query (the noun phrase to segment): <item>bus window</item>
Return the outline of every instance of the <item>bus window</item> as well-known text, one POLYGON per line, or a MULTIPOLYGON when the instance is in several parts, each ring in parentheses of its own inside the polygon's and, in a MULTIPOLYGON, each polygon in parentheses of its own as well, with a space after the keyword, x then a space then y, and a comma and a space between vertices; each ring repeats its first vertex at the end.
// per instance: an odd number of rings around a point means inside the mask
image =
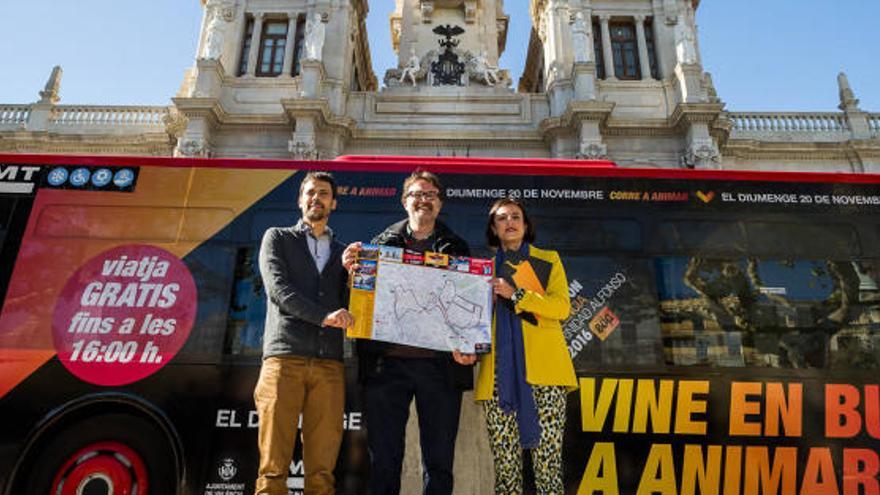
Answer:
POLYGON ((857 257, 861 255, 859 238, 855 230, 848 224, 801 224, 786 222, 765 222, 749 221, 745 222, 693 221, 661 221, 652 237, 651 251, 663 253, 687 252, 718 256, 743 256, 750 255, 797 258, 857 257))
POLYGON ((563 324, 563 330, 576 370, 592 370, 609 365, 661 365, 664 361, 659 321, 656 313, 657 303, 653 269, 649 260, 623 257, 581 256, 560 253, 569 283, 569 293, 572 303, 572 309, 569 317, 563 324))
POLYGON ((670 221, 657 224, 656 231, 648 238, 652 240, 651 251, 664 253, 675 252, 694 252, 720 254, 743 254, 747 252, 747 247, 745 231, 741 222, 699 221, 670 221))
POLYGON ((749 248, 749 253, 766 256, 794 258, 858 258, 861 254, 859 238, 854 228, 845 224, 800 224, 780 222, 744 222, 749 248))
POLYGON ((642 250, 642 235, 640 223, 634 220, 625 219, 572 218, 560 216, 536 216, 534 220, 542 242, 560 251, 585 252, 634 252, 642 250))
POLYGON ((232 291, 228 313, 226 339, 224 345, 224 355, 254 356, 258 357, 262 355, 262 340, 266 310, 266 299, 257 261, 256 250, 252 247, 242 247, 237 250, 232 291))
POLYGON ((716 258, 695 256, 658 258, 655 262, 659 303, 660 324, 666 361, 673 365, 757 366, 780 368, 880 368, 880 299, 876 283, 862 263, 845 260, 787 260, 752 258, 716 258))

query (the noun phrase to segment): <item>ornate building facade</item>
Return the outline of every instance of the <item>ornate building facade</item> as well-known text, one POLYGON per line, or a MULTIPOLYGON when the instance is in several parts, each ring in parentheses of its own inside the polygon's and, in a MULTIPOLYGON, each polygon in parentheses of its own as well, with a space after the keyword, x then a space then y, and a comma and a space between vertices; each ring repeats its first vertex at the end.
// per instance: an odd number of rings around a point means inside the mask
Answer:
POLYGON ((381 88, 373 72, 365 24, 368 0, 203 0, 204 14, 197 52, 170 107, 60 105, 61 69, 55 69, 36 104, 0 104, 0 152, 26 152, 286 158, 331 158, 345 154, 381 154, 583 158, 608 157, 622 166, 880 172, 880 115, 863 111, 843 74, 839 75, 840 112, 728 112, 703 67, 695 21, 699 0, 531 0, 528 9, 533 26, 523 75, 511 75, 497 63, 507 44, 508 18, 503 0, 399 0, 389 22, 399 65, 385 74, 381 88))
MULTIPOLYGON (((368 0, 203 0, 204 14, 197 52, 172 105, 160 107, 59 105, 62 71, 55 67, 37 102, 30 104, 0 104, 0 152, 297 159, 331 159, 340 155, 438 155, 553 158, 608 158, 625 167, 672 167, 880 173, 880 114, 863 111, 844 74, 839 75, 840 108, 832 112, 728 112, 703 67, 694 17, 700 0, 534 0, 504 4, 503 0, 399 0, 389 21, 399 66, 382 75, 382 87, 373 71, 365 23, 368 0), (533 25, 523 75, 511 75, 497 63, 507 44, 508 17, 504 8, 527 8, 533 25)), ((478 408, 465 399, 456 470, 460 493, 490 493, 491 457, 478 408)), ((419 482, 418 449, 410 447, 405 465, 404 493, 416 493, 419 482)))

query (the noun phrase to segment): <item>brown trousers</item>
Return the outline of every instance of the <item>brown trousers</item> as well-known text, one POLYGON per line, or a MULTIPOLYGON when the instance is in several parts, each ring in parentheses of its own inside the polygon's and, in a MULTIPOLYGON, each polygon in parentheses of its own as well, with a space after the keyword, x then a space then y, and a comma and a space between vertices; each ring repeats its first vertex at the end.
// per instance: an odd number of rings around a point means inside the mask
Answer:
POLYGON ((259 415, 258 444, 260 460, 255 492, 258 495, 287 495, 288 472, 295 446, 298 420, 302 413, 303 464, 305 475, 305 495, 335 494, 334 469, 342 440, 345 389, 343 363, 333 360, 285 356, 267 358, 263 361, 259 379, 254 392, 255 405, 259 415))

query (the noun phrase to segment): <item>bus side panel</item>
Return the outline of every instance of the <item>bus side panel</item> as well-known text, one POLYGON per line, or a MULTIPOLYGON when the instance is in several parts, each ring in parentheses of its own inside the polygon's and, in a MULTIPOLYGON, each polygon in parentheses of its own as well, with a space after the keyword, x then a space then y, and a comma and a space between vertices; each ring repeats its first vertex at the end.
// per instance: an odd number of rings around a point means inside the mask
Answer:
MULTIPOLYGON (((199 312, 194 328, 179 328, 197 342, 219 342, 214 356, 203 352, 197 359, 153 358, 160 365, 133 383, 102 383, 103 377, 111 377, 144 362, 141 355, 122 364, 115 345, 89 346, 100 337, 94 329, 83 332, 84 326, 53 329, 53 320, 62 304, 79 303, 61 295, 66 285, 81 286, 89 281, 72 277, 97 259, 97 268, 89 276, 100 277, 126 255, 105 259, 114 250, 159 249, 199 283, 192 294, 192 307, 212 307, 198 299, 213 300, 219 292, 225 301, 229 290, 212 288, 223 281, 224 266, 209 266, 188 257, 249 207, 296 172, 292 170, 195 169, 167 167, 143 168, 133 192, 110 192, 44 188, 39 190, 25 231, 0 318, 0 395, 7 424, 0 434, 3 471, 0 480, 6 479, 18 460, 25 471, 30 457, 23 456, 24 441, 37 433, 36 426, 51 414, 66 413, 69 406, 101 402, 103 397, 115 397, 114 403, 127 403, 135 409, 144 407, 170 420, 170 428, 180 434, 191 457, 200 462, 214 413, 202 405, 215 402, 221 381, 217 365, 224 335, 202 339, 200 328, 215 315, 199 312), (61 342, 82 336, 78 353, 80 371, 90 368, 107 370, 75 376, 70 365, 54 357, 61 342)), ((138 335, 137 329, 123 330, 124 325, 115 327, 123 343, 123 334, 138 335)), ((91 413, 113 410, 115 406, 96 406, 91 413)), ((107 310, 92 309, 90 316, 100 317, 107 310)), ((51 428, 74 427, 60 422, 52 423, 51 428)), ((149 318, 137 322, 142 334, 149 318)), ((155 269, 145 257, 142 266, 155 269)), ((187 469, 191 477, 202 469, 187 469)), ((146 275, 131 277, 143 282, 146 275)), ((232 280, 230 259, 228 282, 232 280)))

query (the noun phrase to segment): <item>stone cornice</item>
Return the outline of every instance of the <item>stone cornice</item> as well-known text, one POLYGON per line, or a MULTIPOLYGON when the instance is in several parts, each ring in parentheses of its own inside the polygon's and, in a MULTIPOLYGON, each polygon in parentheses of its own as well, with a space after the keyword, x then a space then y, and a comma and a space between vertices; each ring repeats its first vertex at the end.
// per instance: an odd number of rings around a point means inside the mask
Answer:
POLYGON ((438 93, 428 94, 421 94, 400 92, 396 93, 389 91, 380 93, 370 93, 368 92, 362 93, 369 96, 375 95, 375 101, 380 102, 404 102, 416 104, 416 105, 425 103, 440 102, 451 104, 464 102, 466 103, 502 102, 500 103, 519 102, 530 96, 511 92, 497 93, 484 92, 480 93, 464 93, 442 94, 438 93))
POLYGON ((507 150, 536 150, 541 152, 541 156, 549 157, 549 149, 544 139, 515 140, 507 139, 502 139, 490 141, 483 139, 445 139, 439 138, 419 140, 401 140, 393 138, 364 138, 356 137, 347 141, 344 153, 349 153, 351 149, 366 148, 376 148, 385 149, 390 146, 396 149, 432 149, 432 156, 438 149, 447 152, 451 149, 490 150, 502 149, 507 150))
POLYGON ((592 100, 590 101, 570 101, 563 115, 559 117, 552 117, 542 120, 539 125, 539 131, 543 134, 554 133, 562 131, 564 132, 569 130, 576 131, 581 122, 586 121, 597 121, 600 126, 604 126, 615 106, 615 102, 599 101, 592 100))
POLYGON ((107 155, 113 154, 125 155, 172 156, 173 146, 166 133, 157 133, 133 135, 80 135, 60 134, 49 132, 19 132, 12 134, 6 134, 0 137, 0 150, 7 152, 30 153, 90 154, 107 155))
POLYGON ((483 127, 495 125, 508 125, 533 127, 532 118, 534 95, 527 94, 485 90, 476 91, 464 89, 459 91, 427 95, 402 91, 392 91, 375 94, 366 94, 363 98, 363 112, 353 115, 364 125, 383 125, 420 127, 442 125, 454 125, 468 127, 483 127))
POLYGON ((724 108, 724 103, 679 103, 676 107, 669 119, 671 125, 676 127, 698 123, 712 124, 720 116, 724 108))
POLYGON ((506 132, 501 134, 488 130, 466 130, 462 129, 448 130, 430 129, 412 130, 365 129, 357 128, 352 135, 352 140, 368 142, 373 140, 380 141, 393 141, 395 146, 423 146, 427 143, 436 142, 470 142, 475 146, 484 141, 491 147, 506 143, 543 143, 543 138, 539 133, 534 131, 506 132))
POLYGON ((226 121, 228 115, 218 98, 206 97, 175 97, 171 99, 180 113, 190 119, 194 117, 206 119, 211 126, 216 126, 226 121))
POLYGON ((576 124, 580 121, 585 120, 590 120, 599 121, 604 124, 610 116, 616 105, 614 102, 590 100, 591 101, 576 101, 570 101, 562 118, 567 122, 576 124))
POLYGON ((873 138, 875 139, 859 140, 851 140, 849 143, 852 147, 854 149, 860 153, 867 153, 873 156, 880 156, 880 138, 873 138))
POLYGON ((619 121, 609 120, 602 132, 605 136, 624 137, 672 137, 680 135, 680 130, 674 127, 670 127, 665 120, 656 119, 652 121, 641 120, 637 121, 619 121))
POLYGON ((346 136, 350 136, 357 123, 355 120, 347 116, 336 116, 332 114, 328 100, 324 98, 316 99, 282 99, 280 102, 291 125, 295 124, 295 119, 307 116, 315 118, 318 128, 326 128, 335 130, 342 133, 346 136))
MULTIPOLYGON (((207 119, 210 125, 215 128, 228 125, 250 125, 283 126, 291 124, 291 120, 287 111, 287 105, 283 102, 300 101, 317 101, 315 100, 305 100, 285 99, 279 100, 285 109, 285 113, 269 114, 264 113, 256 114, 233 114, 226 111, 218 98, 172 98, 179 111, 189 119, 194 117, 207 119)), ((321 111, 329 115, 329 106, 321 111)), ((324 118, 324 122, 330 122, 333 118, 324 118)), ((324 102, 326 107, 326 100, 320 100, 324 102)), ((304 104, 307 106, 315 104, 304 104)))
POLYGON ((730 139, 726 145, 722 147, 721 152, 725 157, 731 157, 748 160, 800 160, 804 161, 825 160, 845 160, 854 153, 862 154, 866 152, 869 156, 874 156, 875 152, 880 156, 880 146, 867 148, 861 148, 862 142, 823 143, 789 142, 764 142, 753 140, 730 139))
POLYGON ((285 114, 277 114, 227 114, 221 124, 224 126, 238 125, 253 126, 287 126, 290 122, 288 118, 285 114))

